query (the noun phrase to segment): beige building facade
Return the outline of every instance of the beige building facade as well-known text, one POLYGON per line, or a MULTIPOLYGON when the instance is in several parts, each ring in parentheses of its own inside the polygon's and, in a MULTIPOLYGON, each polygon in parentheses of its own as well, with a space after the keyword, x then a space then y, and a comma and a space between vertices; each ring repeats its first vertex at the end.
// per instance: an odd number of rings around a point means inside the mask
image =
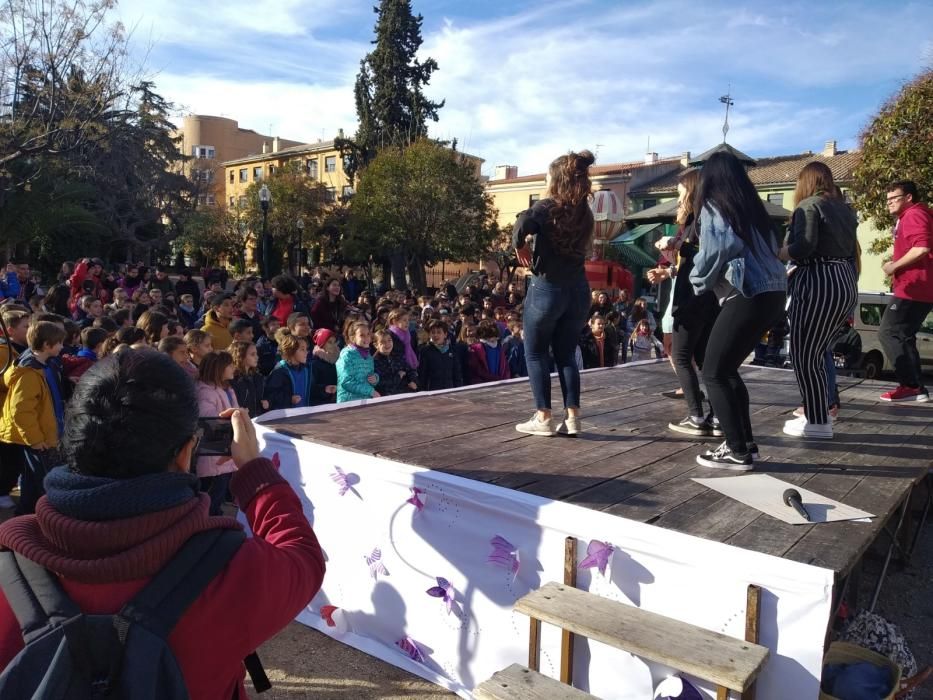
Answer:
POLYGON ((225 192, 223 162, 262 151, 264 143, 268 149, 274 143, 277 149, 299 145, 300 142, 264 135, 253 130, 241 128, 236 120, 224 117, 205 115, 187 115, 182 118, 180 127, 176 129, 175 136, 181 137, 180 151, 191 159, 184 163, 183 170, 198 186, 198 204, 202 206, 220 204, 224 201, 225 192))

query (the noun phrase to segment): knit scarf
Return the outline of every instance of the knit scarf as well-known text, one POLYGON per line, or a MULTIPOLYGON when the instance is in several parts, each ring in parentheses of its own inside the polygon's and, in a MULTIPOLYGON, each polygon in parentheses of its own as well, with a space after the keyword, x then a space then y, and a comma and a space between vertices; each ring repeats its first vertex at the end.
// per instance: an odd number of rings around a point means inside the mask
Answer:
POLYGON ((197 497, 200 491, 198 478, 194 474, 177 472, 164 472, 131 478, 119 479, 79 474, 64 466, 50 470, 44 482, 49 503, 58 512, 66 516, 85 521, 101 521, 127 518, 172 508, 197 497))
POLYGON ((390 332, 404 345, 404 353, 405 359, 410 368, 414 369, 418 369, 418 359, 411 342, 411 334, 407 331, 391 325, 390 332))

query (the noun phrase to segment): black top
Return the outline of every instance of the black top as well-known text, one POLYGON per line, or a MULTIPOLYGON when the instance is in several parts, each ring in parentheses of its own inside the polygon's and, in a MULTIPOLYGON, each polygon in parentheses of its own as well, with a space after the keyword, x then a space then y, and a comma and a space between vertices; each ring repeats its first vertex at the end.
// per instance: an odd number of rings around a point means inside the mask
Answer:
MULTIPOLYGON (((568 254, 561 253, 556 248, 553 241, 555 230, 550 220, 549 211, 555 204, 553 199, 544 199, 539 201, 531 208, 519 215, 513 230, 512 243, 516 249, 524 246, 526 236, 530 235, 534 238, 531 243, 532 257, 532 273, 552 283, 558 284, 576 280, 584 276, 585 250, 568 254)), ((593 220, 591 212, 587 219, 592 234, 593 220)))
POLYGON ((674 281, 671 313, 675 316, 692 316, 696 314, 705 314, 718 305, 715 295, 710 291, 697 296, 689 278, 693 265, 693 259, 699 248, 699 223, 691 214, 687 221, 681 246, 679 251, 680 261, 674 281))
POLYGON ((801 201, 793 213, 788 240, 788 253, 793 260, 800 261, 813 257, 855 258, 856 253, 857 229, 858 221, 855 213, 844 200, 837 198, 827 198, 820 196, 813 196, 801 201))

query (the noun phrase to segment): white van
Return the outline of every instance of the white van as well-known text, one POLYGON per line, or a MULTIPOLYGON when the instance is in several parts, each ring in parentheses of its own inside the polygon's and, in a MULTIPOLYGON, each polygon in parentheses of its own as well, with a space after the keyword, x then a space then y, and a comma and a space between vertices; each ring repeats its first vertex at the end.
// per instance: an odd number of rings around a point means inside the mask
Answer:
MULTIPOLYGON (((862 343, 862 355, 861 368, 868 379, 878 378, 882 371, 893 371, 893 366, 884 353, 878 337, 878 332, 883 314, 893 295, 885 292, 859 292, 858 303, 853 326, 860 336, 862 343)), ((924 371, 933 368, 933 311, 927 317, 917 335, 917 347, 924 371)))

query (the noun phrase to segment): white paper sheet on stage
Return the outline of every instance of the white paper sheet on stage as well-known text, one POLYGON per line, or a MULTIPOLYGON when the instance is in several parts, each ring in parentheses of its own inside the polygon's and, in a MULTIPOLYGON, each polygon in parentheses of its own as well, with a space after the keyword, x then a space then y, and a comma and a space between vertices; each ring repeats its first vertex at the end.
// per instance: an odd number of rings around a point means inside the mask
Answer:
MULTIPOLYGON (((325 552, 327 571, 321 591, 297 620, 350 645, 446 687, 468 699, 476 685, 507 665, 527 662, 528 618, 511 610, 517 599, 547 582, 563 580, 565 537, 578 538, 578 588, 738 638, 744 638, 747 586, 761 585, 760 642, 772 651, 758 681, 758 700, 816 698, 833 583, 832 571, 705 540, 593 510, 357 452, 307 442, 258 426, 266 455, 278 454, 282 473, 295 488, 325 552), (585 561, 589 544, 596 541, 612 548, 611 556, 585 561)), ((597 642, 576 639, 574 685, 606 700, 650 700, 653 687, 676 670, 651 664, 597 642)), ((542 626, 541 672, 554 677, 560 675, 560 632, 555 626, 542 626)), ((709 684, 698 683, 708 699, 716 696, 709 684)))
POLYGON ((807 524, 853 520, 861 522, 869 522, 874 515, 766 474, 753 474, 742 476, 711 478, 693 478, 694 481, 789 524, 807 524), (810 516, 809 522, 792 507, 783 503, 783 492, 788 489, 793 489, 800 493, 803 505, 810 516))

